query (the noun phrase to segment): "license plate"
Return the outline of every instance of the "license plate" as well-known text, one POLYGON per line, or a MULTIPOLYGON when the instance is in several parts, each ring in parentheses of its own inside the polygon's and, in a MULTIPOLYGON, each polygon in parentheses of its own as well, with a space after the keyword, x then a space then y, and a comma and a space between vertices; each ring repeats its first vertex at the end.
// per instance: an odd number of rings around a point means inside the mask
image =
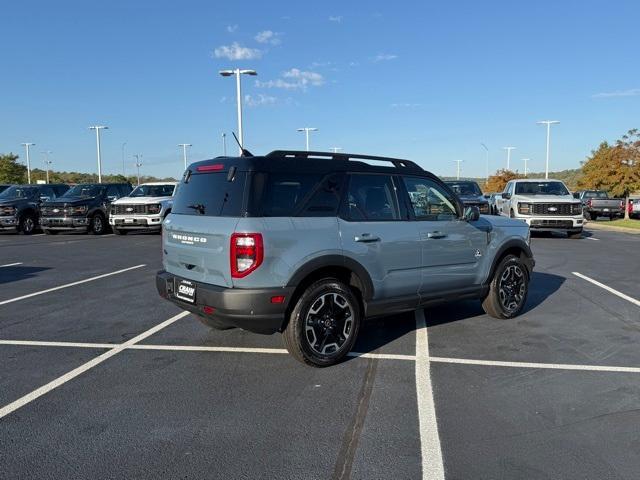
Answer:
POLYGON ((125 218, 124 221, 126 223, 135 223, 135 219, 125 218))
POLYGON ((175 295, 177 298, 189 303, 195 303, 196 286, 193 282, 186 280, 176 280, 175 295))
POLYGON ((608 208, 604 208, 603 211, 607 212, 611 209, 608 208))

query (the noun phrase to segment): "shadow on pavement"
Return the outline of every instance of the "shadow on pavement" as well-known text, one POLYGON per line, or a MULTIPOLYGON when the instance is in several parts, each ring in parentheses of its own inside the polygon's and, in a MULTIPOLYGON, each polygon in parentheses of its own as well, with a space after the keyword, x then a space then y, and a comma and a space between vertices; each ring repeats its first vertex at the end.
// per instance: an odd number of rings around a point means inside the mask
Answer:
POLYGON ((40 267, 18 266, 13 266, 9 267, 0 268, 0 284, 8 283, 16 281, 23 280, 31 278, 36 277, 38 273, 51 269, 48 267, 40 267))

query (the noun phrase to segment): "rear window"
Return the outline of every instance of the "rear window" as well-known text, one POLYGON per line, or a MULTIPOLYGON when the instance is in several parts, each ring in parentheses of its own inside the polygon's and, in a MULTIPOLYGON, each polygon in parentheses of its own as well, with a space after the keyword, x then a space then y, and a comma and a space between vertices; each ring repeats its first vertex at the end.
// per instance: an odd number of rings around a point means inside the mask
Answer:
POLYGON ((246 172, 236 172, 232 179, 228 180, 228 172, 216 172, 214 173, 192 174, 182 181, 176 192, 172 209, 172 214, 234 217, 243 215, 243 200, 246 172))

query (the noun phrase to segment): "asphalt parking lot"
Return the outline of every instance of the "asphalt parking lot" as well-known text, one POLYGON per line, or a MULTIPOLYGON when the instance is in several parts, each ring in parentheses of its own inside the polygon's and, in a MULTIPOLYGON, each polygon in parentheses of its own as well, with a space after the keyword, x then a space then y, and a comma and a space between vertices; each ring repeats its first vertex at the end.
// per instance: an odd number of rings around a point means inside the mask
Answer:
POLYGON ((285 353, 279 335, 261 336, 237 330, 212 331, 156 295, 154 277, 160 266, 160 236, 144 234, 124 237, 71 235, 43 236, 0 234, 0 478, 256 478, 383 479, 444 478, 451 479, 602 479, 637 479, 640 466, 640 284, 638 279, 640 236, 593 230, 580 240, 538 236, 531 241, 537 264, 525 313, 514 321, 499 321, 485 316, 477 302, 464 302, 367 322, 350 360, 329 369, 303 367, 285 353))

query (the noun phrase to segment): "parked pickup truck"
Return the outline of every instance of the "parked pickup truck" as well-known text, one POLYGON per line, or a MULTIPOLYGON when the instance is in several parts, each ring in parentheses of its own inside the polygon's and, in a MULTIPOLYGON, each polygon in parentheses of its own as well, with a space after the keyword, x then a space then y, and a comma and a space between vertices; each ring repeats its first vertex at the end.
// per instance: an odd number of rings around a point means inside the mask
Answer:
POLYGON ((615 199, 609 198, 607 192, 595 190, 582 190, 573 193, 574 198, 580 199, 583 206, 584 217, 588 220, 595 220, 599 217, 607 217, 611 219, 624 216, 624 201, 620 199, 615 199))
POLYGON ((124 235, 133 230, 143 230, 160 232, 163 220, 171 211, 176 182, 157 182, 138 185, 128 196, 119 199, 112 203, 109 221, 114 233, 118 235, 124 235))

